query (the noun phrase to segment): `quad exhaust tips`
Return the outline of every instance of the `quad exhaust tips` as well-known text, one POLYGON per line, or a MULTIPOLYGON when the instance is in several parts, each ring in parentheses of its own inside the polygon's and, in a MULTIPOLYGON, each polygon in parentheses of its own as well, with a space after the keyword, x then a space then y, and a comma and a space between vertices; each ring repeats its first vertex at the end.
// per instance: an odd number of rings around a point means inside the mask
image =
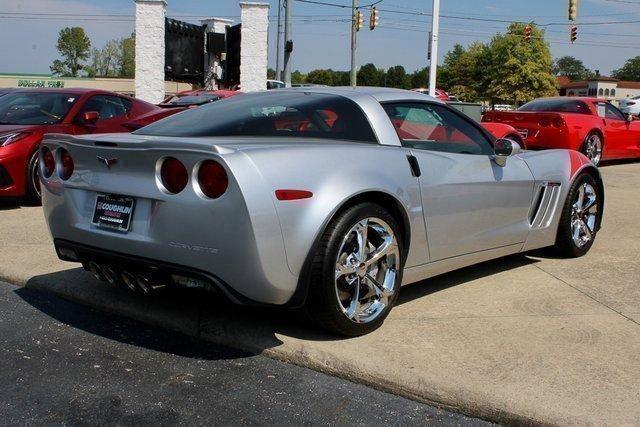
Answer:
POLYGON ((154 294, 168 286, 166 284, 155 281, 150 274, 142 273, 135 273, 128 271, 118 271, 109 265, 96 263, 91 261, 83 264, 84 269, 89 272, 97 279, 101 281, 106 282, 115 287, 125 288, 130 291, 147 296, 154 294))

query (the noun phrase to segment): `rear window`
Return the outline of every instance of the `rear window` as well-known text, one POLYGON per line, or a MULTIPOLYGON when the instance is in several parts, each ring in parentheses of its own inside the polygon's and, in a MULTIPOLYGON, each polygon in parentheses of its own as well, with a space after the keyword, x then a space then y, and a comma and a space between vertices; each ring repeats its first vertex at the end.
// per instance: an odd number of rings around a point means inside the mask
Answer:
POLYGON ((558 112, 584 114, 592 114, 586 103, 582 101, 576 100, 540 99, 542 100, 535 100, 521 106, 518 111, 549 112, 558 112))
POLYGON ((186 137, 213 136, 245 136, 268 137, 340 139, 371 143, 377 142, 374 132, 363 112, 355 102, 341 96, 313 93, 274 91, 241 95, 209 104, 169 117, 138 130, 136 134, 148 135, 186 137))

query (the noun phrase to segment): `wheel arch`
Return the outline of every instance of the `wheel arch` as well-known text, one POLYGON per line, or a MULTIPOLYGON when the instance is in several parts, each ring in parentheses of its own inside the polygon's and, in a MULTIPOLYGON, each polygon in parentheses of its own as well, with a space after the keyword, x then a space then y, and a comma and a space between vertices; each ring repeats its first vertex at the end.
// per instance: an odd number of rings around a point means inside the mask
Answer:
POLYGON ((403 204, 394 196, 386 192, 378 190, 366 190, 359 193, 351 195, 341 202, 328 216, 323 223, 316 236, 308 252, 298 279, 296 290, 290 300, 286 305, 291 308, 299 308, 303 306, 307 297, 310 281, 311 267, 321 239, 330 223, 337 217, 345 211, 352 207, 362 203, 374 203, 389 211, 398 224, 401 229, 402 247, 402 255, 405 260, 411 243, 411 232, 409 216, 403 204))
POLYGON ((601 175, 597 167, 591 164, 588 164, 580 170, 575 176, 574 181, 584 174, 592 176, 596 183, 597 187, 598 194, 601 200, 600 211, 601 213, 598 220, 597 227, 598 231, 601 227, 601 222, 604 214, 605 196, 604 183, 602 179, 601 175))

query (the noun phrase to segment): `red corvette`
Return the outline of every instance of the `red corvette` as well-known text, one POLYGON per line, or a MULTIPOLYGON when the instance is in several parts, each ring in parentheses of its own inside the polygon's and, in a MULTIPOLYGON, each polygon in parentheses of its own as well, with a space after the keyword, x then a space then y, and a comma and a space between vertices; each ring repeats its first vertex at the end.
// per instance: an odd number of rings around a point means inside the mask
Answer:
POLYGON ((518 143, 522 149, 528 149, 525 142, 520 134, 513 126, 501 123, 486 122, 482 122, 481 125, 496 139, 509 139, 513 141, 518 143))
POLYGON ((126 96, 107 91, 83 89, 23 89, 13 91, 0 97, 0 197, 26 197, 33 202, 38 202, 40 198, 40 190, 37 159, 37 149, 45 133, 60 133, 76 135, 96 133, 131 132, 124 124, 133 118, 161 108, 154 105, 126 96))
POLYGON ((605 160, 640 157, 640 121, 634 121, 610 103, 597 98, 558 97, 554 98, 541 98, 525 104, 516 111, 488 111, 482 118, 483 122, 503 123, 513 126, 523 137, 528 149, 564 148, 582 152, 596 165, 605 160))

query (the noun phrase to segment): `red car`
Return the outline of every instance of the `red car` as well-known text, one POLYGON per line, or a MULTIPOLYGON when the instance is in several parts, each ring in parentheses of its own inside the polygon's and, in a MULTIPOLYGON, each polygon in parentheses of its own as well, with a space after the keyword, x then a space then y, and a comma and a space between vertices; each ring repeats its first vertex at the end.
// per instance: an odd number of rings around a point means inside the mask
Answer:
POLYGON ((540 98, 525 104, 516 111, 487 111, 481 120, 484 122, 502 123, 514 126, 523 137, 527 148, 532 149, 565 148, 579 151, 586 155, 596 166, 603 160, 640 157, 640 121, 634 121, 610 103, 602 99, 583 97, 556 97, 554 98, 540 98))
POLYGON ((495 139, 509 139, 518 143, 522 149, 527 149, 526 144, 519 132, 512 126, 505 124, 501 123, 487 122, 482 122, 481 124, 483 128, 487 130, 495 139))
POLYGON ((32 202, 38 202, 40 198, 40 191, 37 149, 45 133, 61 133, 75 135, 97 133, 126 132, 132 131, 123 124, 137 116, 161 109, 154 105, 137 99, 107 91, 83 89, 22 89, 12 91, 0 97, 0 197, 26 197, 32 202))
POLYGON ((137 117, 123 125, 130 130, 136 130, 147 125, 164 118, 186 110, 190 108, 195 108, 201 105, 241 94, 243 92, 226 90, 214 90, 212 91, 200 89, 180 92, 175 95, 168 96, 162 103, 157 105, 163 108, 159 111, 155 110, 137 117))

